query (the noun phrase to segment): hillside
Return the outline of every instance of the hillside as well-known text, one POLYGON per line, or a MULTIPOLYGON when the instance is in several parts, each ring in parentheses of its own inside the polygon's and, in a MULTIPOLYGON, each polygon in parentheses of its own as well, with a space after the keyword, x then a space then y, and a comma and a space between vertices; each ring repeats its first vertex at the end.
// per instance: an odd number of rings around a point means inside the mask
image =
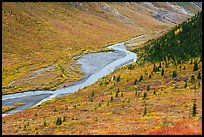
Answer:
MULTIPOLYGON (((202 61, 199 55, 193 53, 200 50, 199 40, 201 40, 199 26, 195 26, 191 28, 192 23, 197 24, 202 24, 201 19, 202 12, 189 20, 173 28, 168 32, 159 38, 140 45, 139 47, 132 46, 128 49, 137 53, 139 60, 129 65, 122 67, 91 85, 74 93, 45 102, 40 105, 2 118, 2 134, 84 134, 129 134, 133 135, 156 134, 179 134, 202 135, 202 61), (183 54, 178 54, 174 49, 175 57, 180 59, 181 63, 167 62, 160 57, 151 58, 143 58, 146 49, 154 52, 148 52, 147 57, 153 56, 158 48, 152 43, 161 42, 160 50, 162 57, 167 57, 170 50, 166 50, 169 44, 165 44, 165 40, 168 36, 170 42, 177 43, 178 37, 183 38, 182 43, 188 43, 198 48, 190 52, 180 52, 185 54, 184 58, 178 58, 183 54), (194 40, 185 39, 184 36, 188 37, 188 32, 192 32, 196 36, 200 36, 194 40), (175 30, 180 30, 180 26, 184 28, 182 32, 176 31, 177 35, 174 39, 175 30), (149 49, 143 47, 149 47, 149 49)), ((192 48, 187 44, 180 45, 185 49, 192 48)))
POLYGON ((159 38, 154 41, 149 42, 148 46, 144 46, 144 56, 145 60, 147 60, 155 62, 160 61, 164 61, 168 62, 169 61, 173 63, 174 62, 179 63, 182 61, 189 60, 189 59, 194 57, 198 57, 202 58, 202 12, 201 12, 197 14, 192 18, 181 24, 180 24, 173 28, 167 33, 162 37, 159 38))
POLYGON ((120 41, 125 40, 138 35, 149 33, 154 33, 162 29, 166 30, 171 28, 176 23, 180 23, 193 16, 185 13, 179 13, 178 10, 167 10, 162 9, 162 5, 147 3, 102 3, 104 2, 96 3, 93 2, 89 3, 68 3, 61 3, 13 2, 3 2, 2 5, 2 74, 2 94, 6 94, 25 91, 28 90, 38 90, 42 89, 46 90, 51 89, 53 90, 59 87, 71 84, 73 82, 83 77, 83 74, 79 71, 79 66, 75 61, 83 54, 90 52, 94 52, 106 50, 105 46, 120 41), (162 19, 158 19, 161 15, 162 19), (154 12, 157 16, 153 15, 154 12), (148 7, 147 5, 152 5, 148 7))

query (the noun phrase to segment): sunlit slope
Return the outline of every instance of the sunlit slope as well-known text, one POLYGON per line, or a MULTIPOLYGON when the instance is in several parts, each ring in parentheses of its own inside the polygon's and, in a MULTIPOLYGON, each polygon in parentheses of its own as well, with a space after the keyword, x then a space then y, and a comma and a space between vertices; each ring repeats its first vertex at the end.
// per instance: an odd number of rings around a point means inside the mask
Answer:
POLYGON ((171 24, 165 24, 156 20, 146 12, 137 11, 130 8, 125 4, 109 3, 83 3, 82 7, 80 3, 24 3, 3 3, 2 12, 2 62, 3 66, 2 71, 3 94, 17 92, 34 89, 54 89, 65 84, 83 77, 79 70, 79 66, 73 62, 82 53, 101 50, 101 48, 108 44, 127 39, 133 36, 142 34, 171 25, 171 24), (52 68, 48 71, 42 71, 39 75, 34 71, 48 66, 52 68))
MULTIPOLYGON (((147 42, 139 47, 133 47, 139 58, 136 62, 118 69, 95 83, 87 87, 82 89, 75 93, 53 99, 43 103, 41 105, 2 118, 2 134, 86 134, 129 134, 133 135, 148 134, 197 134, 202 135, 202 61, 199 56, 192 56, 194 53, 189 53, 190 58, 182 58, 180 63, 171 62, 167 62, 164 60, 148 60, 141 57, 146 51, 142 47, 145 45, 155 51, 155 48, 147 42)), ((200 14, 199 14, 191 19, 194 23, 200 20, 200 14)), ((171 30, 170 32, 158 39, 152 41, 158 41, 170 34, 171 30)), ((165 58, 168 54, 168 51, 163 50, 161 52, 166 52, 165 58)), ((172 42, 176 42, 178 39, 172 39, 172 42)), ((193 44, 197 42, 195 41, 190 43, 193 44)), ((187 39, 182 42, 189 41, 187 39)))
POLYGON ((193 57, 198 57, 202 58, 202 11, 201 11, 193 17, 185 22, 182 23, 171 29, 170 31, 160 38, 150 42, 150 44, 144 48, 146 54, 144 55, 147 60, 154 61, 167 61, 180 62, 186 60, 188 60, 193 57))
POLYGON ((202 10, 202 3, 201 5, 197 5, 196 2, 171 2, 171 3, 176 5, 181 6, 190 11, 194 14, 198 13, 197 12, 202 10))

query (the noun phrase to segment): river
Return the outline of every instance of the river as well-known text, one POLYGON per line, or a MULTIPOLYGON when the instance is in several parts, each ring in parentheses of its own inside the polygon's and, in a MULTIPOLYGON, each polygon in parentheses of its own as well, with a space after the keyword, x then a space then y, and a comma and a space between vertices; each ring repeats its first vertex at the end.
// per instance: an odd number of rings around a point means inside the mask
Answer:
POLYGON ((109 48, 113 50, 109 52, 91 53, 87 54, 78 59, 77 62, 80 66, 81 71, 84 72, 85 75, 83 79, 75 82, 71 86, 58 88, 54 91, 42 91, 44 90, 36 91, 28 91, 20 93, 11 94, 2 96, 2 106, 6 106, 14 104, 16 102, 22 102, 26 105, 21 106, 17 108, 7 112, 1 116, 4 116, 15 113, 34 106, 40 105, 41 103, 56 97, 61 96, 75 92, 81 89, 94 83, 101 78, 112 72, 117 69, 117 68, 131 63, 136 61, 137 57, 138 56, 134 53, 127 50, 124 44, 124 42, 121 42, 108 47, 109 48))

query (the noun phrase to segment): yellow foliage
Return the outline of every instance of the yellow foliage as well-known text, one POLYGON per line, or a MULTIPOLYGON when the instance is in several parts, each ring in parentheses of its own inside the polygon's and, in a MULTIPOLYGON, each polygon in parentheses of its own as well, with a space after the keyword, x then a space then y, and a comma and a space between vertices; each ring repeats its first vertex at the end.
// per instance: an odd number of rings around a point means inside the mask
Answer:
POLYGON ((180 28, 175 31, 175 35, 176 35, 183 31, 183 28, 182 27, 180 28))

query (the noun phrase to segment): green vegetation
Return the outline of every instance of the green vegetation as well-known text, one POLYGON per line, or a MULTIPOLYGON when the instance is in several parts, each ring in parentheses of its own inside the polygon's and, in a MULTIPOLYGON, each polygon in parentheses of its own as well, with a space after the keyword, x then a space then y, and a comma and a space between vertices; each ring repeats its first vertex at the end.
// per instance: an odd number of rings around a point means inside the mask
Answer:
POLYGON ((193 71, 197 71, 198 69, 198 64, 196 60, 194 63, 194 66, 193 71))
POLYGON ((92 91, 92 98, 94 95, 94 91, 92 91))
POLYGON ((145 100, 147 96, 147 94, 148 93, 144 92, 143 99, 145 100))
POLYGON ((197 78, 197 79, 201 79, 201 73, 199 71, 197 78))
POLYGON ((187 88, 188 84, 187 86, 187 80, 184 87, 185 88, 187 88))
POLYGON ((143 75, 141 75, 139 79, 139 81, 140 83, 143 79, 143 75))
MULTIPOLYGON (((179 64, 183 61, 187 60, 194 57, 200 57, 202 53, 202 11, 201 11, 193 17, 187 21, 180 24, 173 28, 167 33, 163 36, 157 39, 150 42, 149 45, 144 47, 145 52, 144 57, 146 60, 154 62, 158 62, 165 61, 166 63, 170 63, 170 62, 174 63, 179 64)), ((195 69, 197 69, 197 65, 195 63, 195 69)))
POLYGON ((118 76, 116 80, 118 83, 120 80, 120 76, 118 76))
POLYGON ((172 74, 172 78, 173 78, 177 77, 177 73, 175 69, 172 74))
POLYGON ((164 76, 164 69, 162 68, 161 76, 164 76))
MULTIPOLYGON (((137 48, 138 58, 138 62, 132 63, 132 69, 128 69, 129 66, 124 66, 101 79, 95 83, 75 93, 58 98, 50 100, 38 107, 34 107, 15 114, 2 117, 2 134, 85 134, 136 134, 140 135, 147 134, 202 134, 202 85, 201 80, 197 78, 199 73, 202 72, 202 63, 199 56, 197 57, 191 57, 191 55, 185 55, 191 58, 178 61, 160 60, 162 61, 149 61, 141 56, 145 53, 143 48, 148 42, 139 48, 133 46, 132 51, 136 51, 134 48, 137 48), (197 59, 198 66, 199 66, 197 71, 193 71, 194 63, 197 59), (165 69, 165 75, 161 76, 162 68, 165 69), (134 86, 133 84, 136 79, 140 79, 134 86), (65 120, 61 118, 68 114, 69 115, 65 120), (150 89, 147 93, 148 85, 152 85, 150 89), (173 72, 177 72, 173 76, 177 78, 172 78, 173 72), (116 76, 115 80, 111 80, 113 76, 116 76), (195 77, 191 83, 191 76, 195 77), (57 108, 57 111, 53 112, 53 108, 57 108), (147 74, 151 74, 151 79, 148 79, 149 75, 147 74), (155 73, 151 73, 155 67, 155 73), (195 99, 194 103, 192 105, 192 99, 195 99), (38 112, 37 116, 34 116, 35 112, 38 112), (92 91, 94 91, 94 96, 92 97, 92 91), (95 100, 90 101, 93 97, 95 100), (185 69, 179 69, 184 67, 185 65, 185 69), (196 85, 200 83, 200 87, 196 85), (120 93, 116 96, 116 92, 120 93), (184 86, 187 82, 187 87, 184 86), (116 80, 120 77, 119 81, 116 80)), ((165 57, 168 56, 169 51, 161 50, 165 57)), ((176 32, 176 36, 181 34, 184 30, 180 29, 176 32)))
MULTIPOLYGON (((181 6, 190 11, 194 14, 195 14, 199 11, 201 10, 197 7, 199 6, 194 6, 193 2, 170 2, 173 4, 181 6)), ((201 7, 200 6, 200 8, 201 8, 201 7)))
POLYGON ((61 125, 62 123, 61 117, 58 117, 56 121, 56 125, 61 125))
POLYGON ((196 116, 197 112, 196 110, 197 106, 196 103, 196 99, 194 99, 193 102, 192 112, 192 116, 196 116))
POLYGON ((145 106, 143 117, 144 116, 147 114, 147 110, 145 106))
POLYGON ((194 82, 195 80, 195 76, 193 74, 191 77, 191 82, 194 82))
POLYGON ((17 102, 11 106, 6 106, 2 107, 2 113, 4 113, 13 109, 15 109, 25 104, 22 102, 17 102))
POLYGON ((136 78, 133 84, 134 85, 136 85, 137 84, 137 80, 136 78))

